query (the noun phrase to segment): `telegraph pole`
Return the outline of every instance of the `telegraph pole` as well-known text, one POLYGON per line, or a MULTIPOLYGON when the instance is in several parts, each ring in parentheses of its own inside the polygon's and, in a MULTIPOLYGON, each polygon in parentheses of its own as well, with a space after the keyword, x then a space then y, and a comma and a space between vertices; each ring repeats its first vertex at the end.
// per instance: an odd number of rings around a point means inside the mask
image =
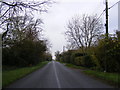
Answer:
POLYGON ((106 29, 106 38, 108 38, 108 0, 106 0, 106 25, 105 23, 106 29))
MULTIPOLYGON (((108 40, 108 0, 106 0, 106 25, 105 23, 106 30, 106 34, 105 39, 106 37, 106 43, 108 40)), ((105 60, 104 65, 105 63, 105 68, 104 72, 108 71, 107 70, 107 58, 106 57, 107 55, 106 50, 107 52, 107 47, 105 45, 105 60)))

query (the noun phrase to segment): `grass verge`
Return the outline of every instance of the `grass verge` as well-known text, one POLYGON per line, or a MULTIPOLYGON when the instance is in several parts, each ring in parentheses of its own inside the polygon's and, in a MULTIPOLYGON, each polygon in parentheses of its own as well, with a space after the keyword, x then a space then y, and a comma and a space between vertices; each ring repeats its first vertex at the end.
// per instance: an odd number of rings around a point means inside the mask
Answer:
POLYGON ((83 71, 85 74, 90 75, 96 78, 98 78, 110 84, 116 86, 114 87, 119 87, 120 85, 120 74, 116 73, 112 73, 102 72, 90 70, 87 70, 83 71))
POLYGON ((114 73, 110 73, 97 71, 91 70, 87 68, 79 66, 78 66, 71 64, 65 63, 65 66, 72 68, 78 69, 82 69, 82 72, 86 74, 96 78, 97 79, 99 79, 107 83, 116 87, 119 87, 120 85, 120 74, 114 73))
POLYGON ((79 69, 87 69, 84 67, 78 66, 71 64, 66 63, 65 66, 72 68, 79 69))
POLYGON ((86 68, 81 66, 73 65, 75 64, 65 63, 60 61, 56 61, 61 63, 68 67, 78 69, 88 69, 86 68))
POLYGON ((19 79, 25 76, 38 69, 41 68, 49 62, 47 61, 43 62, 42 62, 35 66, 22 68, 17 69, 13 70, 9 70, 5 71, 2 72, 2 87, 4 87, 19 79))

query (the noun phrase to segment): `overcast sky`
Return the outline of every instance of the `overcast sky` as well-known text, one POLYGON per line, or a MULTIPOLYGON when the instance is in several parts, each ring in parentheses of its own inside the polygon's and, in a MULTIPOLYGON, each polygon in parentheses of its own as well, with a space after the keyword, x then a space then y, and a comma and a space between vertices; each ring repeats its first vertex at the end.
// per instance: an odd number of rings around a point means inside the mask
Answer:
MULTIPOLYGON (((105 0, 54 0, 58 3, 52 5, 48 11, 48 13, 42 15, 42 18, 44 22, 44 26, 45 32, 44 31, 45 36, 49 39, 52 44, 52 46, 51 51, 53 56, 56 51, 58 51, 62 52, 63 48, 64 45, 65 47, 67 43, 65 37, 64 33, 66 30, 65 28, 68 21, 69 20, 76 15, 89 14, 89 15, 96 14, 97 12, 98 16, 99 16, 105 8, 105 0)), ((109 33, 114 33, 114 30, 118 29, 118 5, 115 5, 114 7, 109 10, 109 33)), ((116 2, 120 0, 109 0, 109 7, 116 3, 116 2)), ((104 23, 105 23, 105 15, 104 13, 101 17, 104 23)))

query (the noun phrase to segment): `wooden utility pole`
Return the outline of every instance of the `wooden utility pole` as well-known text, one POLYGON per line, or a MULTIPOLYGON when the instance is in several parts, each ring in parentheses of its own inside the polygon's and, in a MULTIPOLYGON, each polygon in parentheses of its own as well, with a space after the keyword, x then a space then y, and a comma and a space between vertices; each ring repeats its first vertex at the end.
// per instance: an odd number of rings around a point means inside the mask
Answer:
MULTIPOLYGON (((106 43, 108 40, 108 0, 106 0, 106 25, 105 23, 106 31, 106 43)), ((104 73, 105 72, 107 71, 107 59, 106 56, 107 58, 107 53, 106 52, 108 49, 106 48, 109 48, 105 46, 105 63, 104 61, 105 67, 104 73)))
POLYGON ((106 0, 106 25, 105 23, 106 29, 106 38, 108 38, 108 0, 106 0))

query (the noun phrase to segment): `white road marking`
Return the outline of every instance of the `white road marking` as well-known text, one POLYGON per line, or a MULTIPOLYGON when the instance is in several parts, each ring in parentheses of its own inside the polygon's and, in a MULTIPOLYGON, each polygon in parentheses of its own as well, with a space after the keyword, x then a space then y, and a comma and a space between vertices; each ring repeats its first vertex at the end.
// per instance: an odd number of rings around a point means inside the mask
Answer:
POLYGON ((60 85, 60 83, 58 77, 56 70, 55 64, 53 60, 54 72, 55 70, 55 75, 57 82, 58 88, 62 87, 60 85))

